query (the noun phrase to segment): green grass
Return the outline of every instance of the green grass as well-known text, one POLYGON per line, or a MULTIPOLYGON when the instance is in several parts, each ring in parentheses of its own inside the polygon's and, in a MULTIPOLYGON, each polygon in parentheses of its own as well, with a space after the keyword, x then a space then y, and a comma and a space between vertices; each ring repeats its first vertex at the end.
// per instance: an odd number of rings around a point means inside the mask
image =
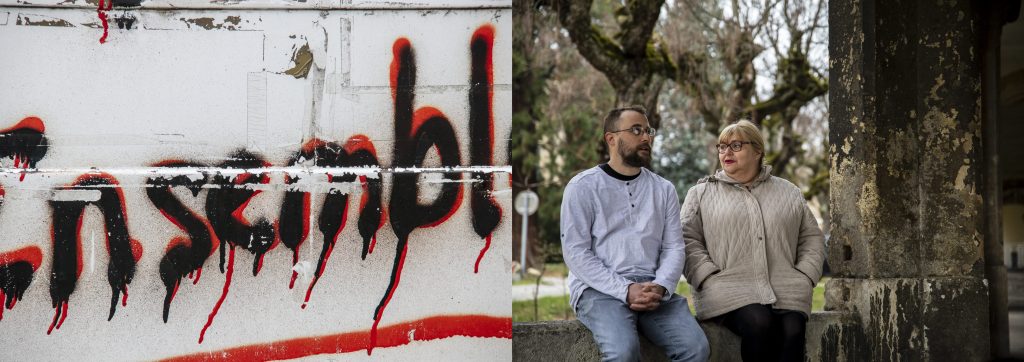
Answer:
MULTIPOLYGON (((556 296, 539 298, 537 302, 537 315, 534 314, 534 303, 532 300, 526 301, 519 301, 513 302, 513 322, 520 322, 575 319, 574 313, 569 306, 569 297, 566 295, 560 297, 556 296)), ((826 277, 821 279, 814 289, 812 297, 812 312, 823 311, 824 303, 824 284, 830 279, 826 277)), ((686 297, 688 300, 692 314, 694 308, 690 291, 689 285, 685 283, 680 283, 676 289, 676 293, 686 297)), ((536 278, 532 278, 535 283, 536 278)))
POLYGON ((824 287, 826 283, 830 278, 828 277, 822 277, 817 284, 813 290, 812 299, 812 312, 823 311, 825 302, 824 297, 824 287))
POLYGON ((569 306, 569 297, 566 295, 560 297, 556 296, 550 297, 543 297, 538 299, 537 315, 535 318, 534 309, 534 301, 517 301, 513 302, 513 322, 522 322, 575 319, 575 315, 569 306))

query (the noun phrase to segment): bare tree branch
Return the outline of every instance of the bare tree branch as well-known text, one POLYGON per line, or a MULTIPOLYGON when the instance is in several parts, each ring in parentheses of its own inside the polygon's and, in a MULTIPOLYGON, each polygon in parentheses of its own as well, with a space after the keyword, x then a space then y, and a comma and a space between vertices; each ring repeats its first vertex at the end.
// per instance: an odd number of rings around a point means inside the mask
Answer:
MULTIPOLYGON (((602 30, 593 24, 590 13, 593 0, 558 0, 559 18, 579 51, 592 65, 606 76, 616 92, 616 104, 621 105, 641 104, 652 110, 657 110, 657 95, 661 88, 661 80, 654 75, 661 74, 672 79, 678 70, 676 65, 672 62, 665 49, 652 42, 653 29, 657 22, 664 0, 630 0, 622 10, 624 20, 620 21, 620 32, 616 35, 617 43, 604 34, 602 30)), ((650 120, 653 127, 658 127, 661 119, 656 112, 652 112, 650 120)))
POLYGON ((635 0, 629 0, 624 8, 627 14, 624 21, 620 22, 620 33, 616 36, 622 46, 624 54, 629 57, 642 57, 647 50, 647 46, 651 39, 653 29, 657 22, 664 0, 655 1, 635 0))

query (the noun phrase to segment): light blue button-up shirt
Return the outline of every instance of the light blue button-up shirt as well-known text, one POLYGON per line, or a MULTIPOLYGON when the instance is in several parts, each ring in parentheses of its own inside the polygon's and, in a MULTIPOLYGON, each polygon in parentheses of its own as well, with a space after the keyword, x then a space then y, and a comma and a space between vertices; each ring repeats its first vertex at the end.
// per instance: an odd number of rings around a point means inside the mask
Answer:
POLYGON ((652 280, 668 290, 662 300, 667 300, 675 290, 684 267, 685 252, 679 216, 680 206, 674 187, 670 182, 646 169, 631 179, 615 172, 605 164, 587 170, 574 177, 565 188, 561 208, 561 238, 563 258, 569 270, 570 303, 575 308, 580 295, 588 287, 627 303, 628 285, 635 281, 652 280))

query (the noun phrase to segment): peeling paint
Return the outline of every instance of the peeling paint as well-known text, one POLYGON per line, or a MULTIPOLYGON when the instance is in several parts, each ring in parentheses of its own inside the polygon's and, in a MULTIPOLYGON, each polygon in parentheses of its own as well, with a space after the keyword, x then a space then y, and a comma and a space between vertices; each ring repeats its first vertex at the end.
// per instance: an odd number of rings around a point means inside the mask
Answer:
POLYGON ((857 201, 858 211, 862 218, 862 223, 860 227, 863 234, 867 234, 876 229, 876 222, 872 215, 876 215, 880 202, 878 187, 875 182, 864 182, 861 188, 860 198, 857 201))
POLYGON ((974 136, 970 132, 966 132, 963 137, 961 142, 962 146, 963 153, 968 154, 973 151, 973 142, 974 136))
MULTIPOLYGON (((33 20, 26 14, 19 14, 15 25, 36 26, 67 27, 75 27, 71 23, 63 19, 49 18, 40 16, 35 19, 44 18, 43 20, 33 20)), ((36 14, 31 16, 36 17, 36 14)))
POLYGON ((292 54, 292 61, 295 65, 290 69, 283 72, 296 78, 306 78, 313 64, 313 55, 309 48, 308 42, 292 54))
MULTIPOLYGON (((967 176, 969 165, 965 164, 960 167, 957 173, 954 183, 954 187, 958 190, 966 190, 965 180, 967 176)), ((973 186, 972 184, 971 189, 973 193, 973 186)))
POLYGON ((912 158, 911 152, 915 151, 916 147, 912 146, 914 138, 913 133, 900 129, 890 130, 887 138, 888 142, 893 147, 889 147, 888 157, 884 158, 888 174, 894 177, 901 178, 907 178, 912 170, 908 169, 906 165, 909 158, 912 158))
POLYGON ((938 77, 935 80, 935 84, 930 90, 929 95, 927 99, 934 100, 941 100, 937 93, 939 89, 945 84, 944 75, 940 73, 938 77))
POLYGON ((193 24, 206 30, 222 29, 227 30, 239 30, 239 26, 241 22, 241 18, 238 16, 227 16, 222 22, 217 23, 215 19, 211 17, 190 18, 179 18, 179 20, 185 22, 190 29, 193 24))

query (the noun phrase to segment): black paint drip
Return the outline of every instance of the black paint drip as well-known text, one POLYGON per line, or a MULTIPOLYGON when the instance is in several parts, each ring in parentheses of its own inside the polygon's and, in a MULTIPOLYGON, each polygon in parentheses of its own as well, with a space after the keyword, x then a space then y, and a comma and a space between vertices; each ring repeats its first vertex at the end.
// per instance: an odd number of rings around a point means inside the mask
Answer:
POLYGON ((75 184, 62 188, 66 190, 96 190, 101 195, 98 201, 51 201, 53 233, 53 261, 51 277, 50 291, 53 307, 58 308, 67 303, 75 289, 82 266, 79 264, 81 229, 82 218, 86 207, 92 205, 98 207, 102 214, 105 227, 109 260, 107 275, 112 292, 111 303, 108 320, 112 319, 116 309, 118 297, 121 293, 127 294, 127 285, 131 282, 136 270, 137 258, 141 256, 141 246, 131 239, 127 228, 126 213, 118 184, 112 176, 101 174, 88 174, 81 177, 75 184))
MULTIPOLYGON (((148 179, 146 193, 150 201, 169 219, 180 228, 184 230, 188 236, 189 243, 175 245, 169 248, 161 259, 159 265, 160 276, 165 286, 166 292, 163 305, 163 322, 167 322, 171 303, 182 279, 200 269, 212 252, 214 240, 207 222, 181 202, 172 192, 172 186, 183 186, 190 190, 193 196, 197 197, 207 179, 205 175, 201 178, 192 181, 188 176, 181 175, 173 177, 160 176, 148 179)), ((202 165, 184 162, 161 163, 160 167, 198 167, 202 165)))

